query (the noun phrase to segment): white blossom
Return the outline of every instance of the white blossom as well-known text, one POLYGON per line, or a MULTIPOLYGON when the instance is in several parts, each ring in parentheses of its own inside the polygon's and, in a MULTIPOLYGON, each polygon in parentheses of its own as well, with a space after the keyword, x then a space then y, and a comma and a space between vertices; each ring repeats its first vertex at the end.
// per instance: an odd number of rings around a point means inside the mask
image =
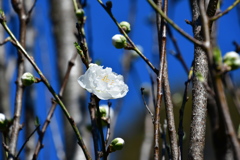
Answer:
POLYGON ((121 76, 113 72, 111 68, 106 67, 104 70, 102 66, 98 66, 97 64, 90 63, 89 66, 88 70, 86 71, 84 75, 83 75, 78 78, 78 82, 80 86, 87 90, 89 92, 94 94, 100 99, 104 100, 121 98, 125 96, 127 94, 128 90, 128 86, 124 83, 122 74, 121 76))

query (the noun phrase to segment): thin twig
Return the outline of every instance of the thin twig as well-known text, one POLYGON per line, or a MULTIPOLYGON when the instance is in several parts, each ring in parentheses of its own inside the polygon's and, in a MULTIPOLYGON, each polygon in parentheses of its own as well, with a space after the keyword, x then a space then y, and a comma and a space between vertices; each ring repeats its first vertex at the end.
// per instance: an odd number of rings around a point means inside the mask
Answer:
POLYGON ((28 10, 27 18, 26 22, 28 23, 31 17, 32 12, 36 4, 37 0, 34 0, 34 2, 29 11, 28 10))
MULTIPOLYGON (((166 56, 163 52, 163 54, 160 54, 161 52, 161 47, 159 47, 159 51, 160 59, 159 70, 157 80, 157 98, 155 110, 154 123, 154 160, 159 160, 160 158, 160 145, 159 147, 160 132, 159 130, 161 125, 160 124, 160 113, 161 109, 162 95, 163 95, 162 92, 163 74, 164 73, 165 57, 166 56)), ((162 36, 161 32, 159 32, 158 35, 159 43, 161 42, 160 40, 162 36)), ((158 24, 162 22, 156 22, 158 26, 158 28, 159 30, 160 29, 158 24)), ((158 0, 157 2, 158 6, 160 2, 161 4, 160 0, 158 0)), ((157 21, 159 21, 162 19, 158 18, 157 17, 157 21)))
POLYGON ((15 45, 14 41, 11 41, 13 40, 9 37, 6 38, 6 39, 1 42, 0 41, 0 46, 1 46, 7 43, 8 42, 10 42, 14 44, 15 45))
POLYGON ((183 58, 178 44, 176 38, 174 37, 170 27, 169 26, 168 24, 167 26, 167 32, 170 37, 170 39, 171 39, 174 46, 176 50, 176 54, 174 54, 174 58, 175 57, 179 60, 183 67, 186 73, 188 74, 189 70, 186 63, 183 58))
POLYGON ((233 81, 229 74, 225 74, 227 75, 224 75, 223 80, 226 87, 230 93, 231 95, 236 108, 237 108, 238 113, 240 116, 240 103, 239 96, 238 91, 239 93, 239 88, 237 88, 233 82, 233 81))
MULTIPOLYGON (((164 59, 161 60, 165 62, 164 64, 163 77, 163 89, 164 99, 166 111, 168 131, 170 142, 171 151, 172 155, 171 155, 173 160, 177 160, 178 158, 178 152, 177 137, 175 125, 174 114, 173 109, 173 105, 172 101, 170 88, 168 76, 168 70, 166 49, 167 33, 167 29, 165 21, 162 21, 163 28, 162 29, 162 38, 161 45, 162 43, 161 50, 161 54, 165 54, 164 59)), ((168 0, 165 0, 164 3, 164 14, 166 14, 167 16, 168 4, 168 0)), ((161 33, 160 31, 157 32, 161 33)))
POLYGON ((109 115, 112 114, 110 112, 111 110, 110 109, 112 104, 109 100, 108 102, 108 110, 107 125, 106 138, 105 142, 105 146, 107 146, 110 136, 110 130, 111 118, 113 118, 109 115))
POLYGON ((213 17, 209 18, 209 21, 214 21, 218 19, 229 12, 230 11, 239 3, 240 3, 240 0, 236 0, 235 2, 224 11, 220 13, 213 17))
POLYGON ((154 114, 152 113, 145 100, 143 90, 144 92, 144 88, 141 88, 141 93, 142 99, 144 103, 144 104, 148 111, 151 116, 152 120, 153 123, 154 121, 154 114))
MULTIPOLYGON (((38 143, 37 144, 34 152, 33 159, 33 160, 37 159, 39 152, 42 148, 43 145, 42 142, 47 128, 50 123, 52 117, 54 113, 55 109, 57 105, 58 104, 54 101, 52 101, 52 105, 49 111, 46 119, 40 132, 39 133, 38 143)), ((65 89, 71 72, 72 67, 74 66, 76 57, 77 57, 77 53, 75 53, 72 57, 68 64, 67 70, 64 77, 62 85, 59 92, 59 97, 62 97, 63 93, 65 89)))
POLYGON ((15 159, 19 159, 18 158, 21 152, 29 140, 35 132, 39 129, 40 125, 38 125, 34 130, 27 138, 22 146, 19 151, 18 154, 17 154, 15 159))
MULTIPOLYGON (((21 128, 20 120, 21 116, 22 107, 23 93, 24 89, 23 85, 21 81, 21 77, 23 74, 25 69, 24 64, 24 58, 20 51, 21 50, 18 50, 17 69, 16 91, 14 114, 13 123, 9 145, 9 151, 8 160, 12 160, 15 159, 15 155, 16 151, 19 132, 21 128)), ((27 22, 25 17, 26 17, 25 3, 23 1, 19 2, 15 0, 12 1, 12 6, 17 14, 18 14, 18 18, 20 22, 19 33, 20 33, 19 44, 24 47, 25 47, 26 41, 26 34, 27 22)), ((16 42, 14 39, 14 38, 11 37, 12 40, 16 42)))
POLYGON ((147 0, 154 10, 158 12, 162 17, 164 19, 175 29, 186 38, 195 44, 199 45, 200 46, 204 45, 202 43, 202 42, 194 38, 188 34, 184 31, 169 18, 167 16, 164 12, 163 14, 163 11, 159 8, 157 6, 152 0, 147 0))

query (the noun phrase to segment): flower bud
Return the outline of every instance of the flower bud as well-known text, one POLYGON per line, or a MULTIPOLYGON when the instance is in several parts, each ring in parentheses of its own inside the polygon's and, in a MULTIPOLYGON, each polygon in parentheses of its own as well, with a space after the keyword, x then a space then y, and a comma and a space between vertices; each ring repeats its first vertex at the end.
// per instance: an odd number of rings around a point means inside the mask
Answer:
POLYGON ((223 62, 228 68, 228 70, 232 70, 236 69, 240 67, 240 58, 239 54, 233 51, 226 53, 224 57, 223 58, 223 62))
POLYGON ((112 140, 108 148, 108 152, 110 153, 116 151, 117 150, 121 150, 123 147, 125 143, 123 139, 121 138, 114 138, 116 139, 112 140))
POLYGON ((76 13, 75 13, 78 19, 83 19, 84 15, 84 10, 82 9, 77 9, 76 13))
POLYGON ((101 117, 106 118, 107 118, 107 112, 108 112, 106 107, 105 106, 101 106, 99 107, 100 115, 101 117))
POLYGON ((113 36, 112 39, 112 43, 115 47, 119 49, 123 48, 127 46, 127 40, 126 39, 123 35, 117 34, 113 36))
POLYGON ((128 22, 124 21, 123 20, 120 24, 121 28, 127 33, 129 33, 131 30, 130 24, 128 22))
POLYGON ((37 81, 35 79, 34 77, 31 73, 27 72, 22 75, 21 80, 24 86, 29 86, 37 81))

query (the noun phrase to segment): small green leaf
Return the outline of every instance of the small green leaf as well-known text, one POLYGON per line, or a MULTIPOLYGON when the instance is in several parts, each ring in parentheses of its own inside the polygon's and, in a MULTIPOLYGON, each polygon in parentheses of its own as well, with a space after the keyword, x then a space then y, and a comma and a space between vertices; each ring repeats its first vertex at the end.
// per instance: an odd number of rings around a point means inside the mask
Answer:
POLYGON ((39 126, 40 124, 39 119, 40 118, 36 117, 34 122, 35 126, 39 126))
POLYGON ((222 62, 222 57, 221 50, 217 47, 216 46, 213 50, 213 56, 215 65, 216 63, 217 68, 219 68, 221 66, 222 62))
POLYGON ((195 74, 198 80, 202 82, 206 81, 205 80, 202 74, 198 72, 195 74))

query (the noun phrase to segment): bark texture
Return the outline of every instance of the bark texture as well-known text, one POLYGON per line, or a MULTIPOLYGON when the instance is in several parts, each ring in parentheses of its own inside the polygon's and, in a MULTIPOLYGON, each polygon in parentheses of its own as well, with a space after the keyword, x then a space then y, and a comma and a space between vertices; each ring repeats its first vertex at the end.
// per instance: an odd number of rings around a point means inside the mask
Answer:
MULTIPOLYGON (((195 160, 200 160, 204 159, 204 154, 203 154, 205 142, 206 125, 207 103, 207 91, 204 85, 205 82, 206 83, 208 75, 208 64, 206 52, 205 52, 201 46, 195 45, 194 48, 194 67, 193 71, 194 75, 193 80, 193 88, 192 93, 193 99, 192 112, 192 116, 190 130, 190 141, 188 159, 190 160, 194 159, 195 160), (199 75, 203 78, 204 82, 204 83, 200 80, 197 75, 199 75)), ((197 40, 203 41, 202 28, 202 26, 200 18, 200 13, 198 4, 198 0, 191 0, 190 3, 191 3, 192 13, 192 24, 194 36, 197 40)))

